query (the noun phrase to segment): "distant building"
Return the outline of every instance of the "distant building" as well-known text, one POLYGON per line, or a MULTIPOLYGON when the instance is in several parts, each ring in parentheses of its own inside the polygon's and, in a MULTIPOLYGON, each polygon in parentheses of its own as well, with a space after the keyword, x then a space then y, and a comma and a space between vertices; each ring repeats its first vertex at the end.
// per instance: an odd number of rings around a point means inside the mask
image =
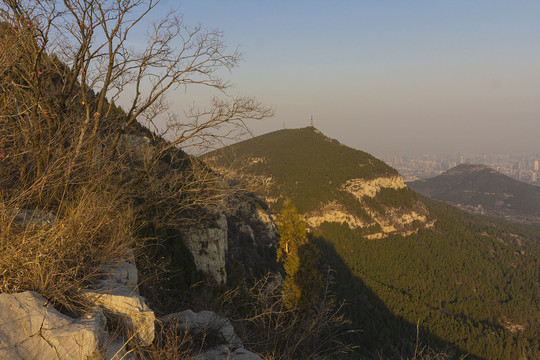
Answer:
POLYGON ((536 182, 537 180, 537 173, 532 172, 534 173, 531 174, 531 182, 536 182))
POLYGON ((534 162, 534 170, 537 171, 539 170, 539 162, 540 161, 536 160, 534 162))

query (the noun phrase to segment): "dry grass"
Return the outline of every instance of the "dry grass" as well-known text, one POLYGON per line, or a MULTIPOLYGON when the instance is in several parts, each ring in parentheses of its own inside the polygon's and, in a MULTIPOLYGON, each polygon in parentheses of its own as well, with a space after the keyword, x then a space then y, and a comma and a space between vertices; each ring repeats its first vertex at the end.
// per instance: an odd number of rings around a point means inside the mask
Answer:
POLYGON ((132 242, 133 212, 123 201, 118 194, 94 188, 81 188, 73 198, 66 199, 60 211, 52 217, 53 221, 41 223, 41 215, 37 214, 22 221, 21 216, 25 210, 19 210, 16 200, 1 204, 0 215, 0 292, 17 292, 27 290, 33 290, 44 296, 54 305, 71 312, 77 312, 84 303, 78 294, 81 289, 85 288, 94 280, 103 275, 104 268, 109 264, 125 260, 129 255, 132 242))
POLYGON ((226 293, 223 302, 222 311, 235 319, 241 319, 234 322, 235 329, 247 348, 260 354, 266 359, 346 359, 350 353, 355 350, 353 346, 344 343, 339 339, 347 332, 348 322, 341 314, 341 308, 329 292, 328 288, 332 277, 326 276, 326 285, 317 303, 307 311, 300 308, 289 310, 285 306, 279 279, 268 275, 254 284, 250 289, 245 290, 237 289, 226 293))

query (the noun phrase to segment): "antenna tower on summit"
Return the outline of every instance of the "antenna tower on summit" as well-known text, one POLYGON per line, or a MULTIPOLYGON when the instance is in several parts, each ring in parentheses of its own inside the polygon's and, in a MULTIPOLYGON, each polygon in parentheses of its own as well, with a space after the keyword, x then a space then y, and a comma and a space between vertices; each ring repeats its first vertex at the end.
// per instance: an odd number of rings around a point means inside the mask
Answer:
POLYGON ((311 127, 314 127, 313 116, 312 114, 311 117, 311 127))

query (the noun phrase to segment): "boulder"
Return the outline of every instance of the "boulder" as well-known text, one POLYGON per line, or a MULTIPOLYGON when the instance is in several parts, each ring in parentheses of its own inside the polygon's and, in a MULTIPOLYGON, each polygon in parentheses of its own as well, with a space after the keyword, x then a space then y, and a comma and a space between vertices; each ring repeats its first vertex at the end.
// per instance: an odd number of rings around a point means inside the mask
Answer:
POLYGON ((91 301, 102 309, 106 314, 120 319, 126 326, 135 341, 144 346, 152 344, 155 334, 155 317, 154 313, 147 305, 144 298, 123 285, 119 287, 97 290, 86 290, 84 293, 91 301))
POLYGON ((105 329, 106 319, 103 313, 97 308, 91 313, 85 315, 78 319, 72 318, 62 314, 52 307, 44 297, 30 291, 13 294, 0 294, 0 358, 8 360, 13 359, 86 359, 98 352, 102 341, 106 333, 105 329))

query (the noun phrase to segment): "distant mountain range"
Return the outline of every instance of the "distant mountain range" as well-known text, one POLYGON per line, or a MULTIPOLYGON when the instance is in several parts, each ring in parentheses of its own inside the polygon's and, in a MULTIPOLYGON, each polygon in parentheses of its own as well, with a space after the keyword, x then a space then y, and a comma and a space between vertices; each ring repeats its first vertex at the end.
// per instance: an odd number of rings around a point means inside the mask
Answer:
POLYGON ((524 183, 502 174, 484 165, 466 164, 461 164, 436 177, 424 180, 419 180, 407 183, 408 186, 422 195, 454 205, 472 213, 503 218, 507 220, 525 223, 540 223, 540 187, 524 183))
MULTIPOLYGON (((455 207, 422 196, 405 186, 397 171, 367 153, 347 147, 325 136, 313 127, 299 129, 286 129, 259 136, 205 155, 209 164, 237 183, 248 183, 258 197, 266 199, 273 214, 280 213, 284 198, 290 198, 305 218, 325 263, 335 271, 335 293, 346 302, 345 310, 355 329, 361 329, 348 340, 359 346, 360 358, 418 358, 414 346, 418 327, 420 340, 424 343, 454 354, 452 358, 469 353, 467 359, 505 359, 540 358, 540 262, 540 227, 510 223, 467 213, 455 207)), ((503 190, 508 199, 519 197, 514 193, 503 190)), ((443 358, 432 352, 423 358, 443 358)))

